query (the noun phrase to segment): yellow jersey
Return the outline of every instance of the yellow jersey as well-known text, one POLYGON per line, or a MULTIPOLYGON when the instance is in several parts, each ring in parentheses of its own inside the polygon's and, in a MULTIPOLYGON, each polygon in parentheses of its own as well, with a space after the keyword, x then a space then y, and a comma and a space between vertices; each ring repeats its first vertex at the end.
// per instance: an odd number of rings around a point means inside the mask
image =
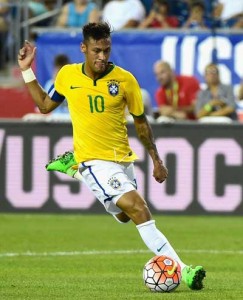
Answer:
POLYGON ((142 99, 141 92, 138 82, 132 74, 122 68, 112 64, 108 71, 102 74, 98 79, 94 80, 87 76, 84 71, 84 63, 72 64, 64 66, 58 73, 54 85, 56 92, 67 99, 68 106, 72 123, 73 131, 74 154, 77 162, 82 162, 95 159, 99 159, 118 162, 130 162, 136 160, 137 156, 130 147, 128 139, 125 114, 126 106, 131 114, 137 117, 144 115, 144 107, 142 99))

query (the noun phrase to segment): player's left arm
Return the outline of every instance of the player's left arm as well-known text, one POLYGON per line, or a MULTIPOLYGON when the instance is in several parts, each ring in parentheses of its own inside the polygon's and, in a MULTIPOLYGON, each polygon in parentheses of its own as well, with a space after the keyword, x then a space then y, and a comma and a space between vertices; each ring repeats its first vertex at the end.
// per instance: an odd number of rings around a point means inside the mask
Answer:
POLYGON ((147 150, 152 159, 154 166, 153 177, 160 183, 161 183, 166 179, 168 175, 168 171, 160 157, 154 140, 152 129, 145 115, 145 113, 143 116, 137 117, 133 116, 134 120, 134 124, 136 129, 137 134, 140 140, 144 146, 147 150))
POLYGON ((140 86, 134 76, 128 73, 125 89, 125 97, 127 101, 128 109, 130 113, 133 117, 136 130, 138 136, 140 140, 144 146, 147 150, 152 159, 154 166, 153 176, 160 184, 166 179, 168 175, 168 169, 164 166, 162 161, 157 150, 153 135, 151 126, 148 122, 145 114, 144 113, 144 108, 140 86))

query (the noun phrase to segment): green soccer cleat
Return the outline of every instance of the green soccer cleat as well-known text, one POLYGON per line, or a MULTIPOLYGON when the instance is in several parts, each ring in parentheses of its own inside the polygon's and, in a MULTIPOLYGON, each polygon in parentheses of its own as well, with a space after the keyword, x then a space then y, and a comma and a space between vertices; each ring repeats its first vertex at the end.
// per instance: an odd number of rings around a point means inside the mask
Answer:
POLYGON ((203 280, 206 276, 206 272, 203 268, 202 266, 197 266, 194 268, 190 267, 192 266, 187 266, 183 269, 182 274, 182 279, 187 285, 190 289, 195 290, 201 290, 203 287, 203 280))
POLYGON ((78 165, 76 161, 75 160, 74 155, 72 151, 68 151, 63 154, 64 155, 59 155, 48 162, 49 163, 45 166, 47 171, 56 171, 67 174, 68 175, 71 177, 74 177, 78 170, 78 165))

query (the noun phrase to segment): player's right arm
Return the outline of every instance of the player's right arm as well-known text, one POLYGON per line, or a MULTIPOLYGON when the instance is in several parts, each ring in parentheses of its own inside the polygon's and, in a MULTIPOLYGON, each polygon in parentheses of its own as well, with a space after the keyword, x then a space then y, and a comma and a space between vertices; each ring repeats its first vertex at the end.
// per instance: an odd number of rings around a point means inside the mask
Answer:
POLYGON ((32 44, 27 41, 25 41, 25 43, 23 47, 19 50, 18 59, 18 63, 20 68, 22 72, 27 71, 27 73, 29 69, 30 73, 29 78, 30 78, 31 82, 26 82, 26 85, 35 103, 38 107, 41 113, 46 114, 50 112, 56 108, 60 103, 53 101, 35 78, 34 73, 32 77, 31 75, 31 66, 34 60, 36 52, 36 48, 32 44), (32 81, 31 78, 33 79, 32 81))

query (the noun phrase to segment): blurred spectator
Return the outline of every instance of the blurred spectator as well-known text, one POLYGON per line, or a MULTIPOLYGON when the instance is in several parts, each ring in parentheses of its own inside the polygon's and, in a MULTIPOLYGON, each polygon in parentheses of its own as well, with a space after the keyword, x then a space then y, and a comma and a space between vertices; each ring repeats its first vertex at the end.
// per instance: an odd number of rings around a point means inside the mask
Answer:
POLYGON ((47 12, 48 11, 47 8, 42 0, 31 0, 33 1, 28 1, 28 5, 30 13, 30 17, 33 17, 38 16, 42 14, 47 12))
POLYGON ((98 8, 96 4, 87 0, 76 0, 69 2, 64 5, 58 18, 56 24, 59 27, 80 27, 80 28, 84 25, 89 22, 98 22, 100 18, 100 13, 98 8))
POLYGON ((188 0, 179 0, 181 1, 175 0, 170 0, 169 3, 170 7, 170 11, 171 15, 172 15, 176 16, 179 21, 179 26, 183 26, 181 25, 184 24, 188 17, 189 13, 189 5, 190 1, 188 0))
POLYGON ((243 100, 243 81, 240 85, 238 93, 238 100, 241 100, 239 101, 243 100))
POLYGON ((7 44, 8 28, 8 19, 9 9, 8 5, 9 1, 7 0, 0 0, 0 70, 3 70, 5 66, 6 60, 6 48, 7 44))
POLYGON ((189 14, 188 18, 184 24, 183 23, 183 28, 198 29, 205 29, 210 27, 210 24, 205 17, 206 13, 205 10, 205 6, 203 1, 192 1, 190 5, 189 14))
POLYGON ((213 12, 218 2, 218 0, 205 0, 203 1, 205 6, 205 12, 208 19, 209 17, 209 19, 213 16, 213 12))
POLYGON ((205 67, 205 80, 207 87, 204 89, 199 91, 196 102, 195 109, 196 117, 199 119, 203 117, 212 116, 221 116, 228 117, 234 120, 237 119, 236 112, 236 106, 235 99, 232 86, 223 84, 220 81, 219 70, 216 64, 211 63, 205 67))
POLYGON ((170 65, 166 62, 159 60, 154 65, 154 72, 157 79, 161 86, 156 90, 155 97, 159 110, 161 116, 169 117, 178 120, 195 119, 194 112, 194 102, 198 91, 200 87, 198 81, 195 77, 189 76, 178 75, 176 76, 172 70, 170 65))
POLYGON ((55 10, 53 9, 57 8, 57 1, 55 0, 44 0, 45 7, 46 7, 48 11, 55 10))
POLYGON ((141 2, 143 5, 145 9, 146 15, 147 16, 152 8, 153 4, 153 0, 141 0, 141 2))
MULTIPOLYGON (((153 123, 155 119, 154 118, 154 114, 152 104, 151 96, 147 90, 143 88, 141 88, 141 93, 143 101, 144 107, 144 112, 146 115, 149 122, 153 123)), ((128 122, 134 122, 133 118, 130 114, 127 108, 126 114, 126 118, 128 122)))
POLYGON ((237 97, 236 103, 236 107, 237 117, 240 122, 243 122, 243 82, 242 82, 239 87, 237 97))
POLYGON ((153 118, 153 111, 151 97, 149 93, 146 89, 142 88, 141 87, 141 91, 144 107, 144 111, 146 115, 153 118))
MULTIPOLYGON (((47 81, 44 86, 44 88, 47 92, 51 89, 53 85, 57 74, 61 68, 65 65, 70 63, 70 61, 67 55, 63 54, 59 54, 55 56, 54 61, 54 66, 52 78, 47 81)), ((69 112, 66 99, 50 114, 60 114, 66 113, 64 114, 69 114, 69 112)))
POLYGON ((102 19, 110 24, 113 29, 118 30, 125 28, 133 28, 138 26, 140 22, 144 19, 145 15, 145 9, 143 5, 140 0, 112 0, 105 4, 102 15, 102 19))
POLYGON ((217 19, 221 19, 222 23, 222 27, 229 27, 242 28, 243 7, 243 0, 233 0, 235 1, 229 0, 218 0, 214 10, 214 17, 217 19))
POLYGON ((237 18, 237 19, 233 26, 231 26, 235 29, 243 29, 243 15, 238 17, 237 18))
POLYGON ((169 15, 169 4, 167 0, 154 0, 154 2, 151 10, 148 16, 144 19, 139 26, 141 28, 174 28, 179 26, 179 22, 177 18, 174 16, 169 15))

